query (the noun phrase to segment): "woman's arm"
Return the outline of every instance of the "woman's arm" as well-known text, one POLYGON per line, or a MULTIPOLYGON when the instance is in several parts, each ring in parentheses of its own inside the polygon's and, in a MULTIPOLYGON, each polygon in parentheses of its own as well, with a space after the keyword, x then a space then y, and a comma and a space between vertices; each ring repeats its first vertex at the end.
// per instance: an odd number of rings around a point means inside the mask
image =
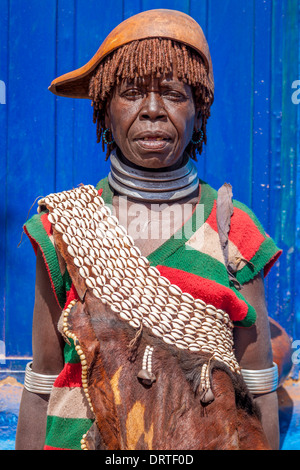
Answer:
MULTIPOLYGON (((39 249, 37 254, 36 271, 35 302, 34 306, 32 338, 33 356, 32 370, 37 373, 53 375, 59 374, 63 367, 63 340, 57 329, 57 324, 62 311, 57 304, 55 297, 50 284, 49 276, 41 253, 39 249)), ((49 396, 30 392, 24 389, 21 402, 20 407, 16 438, 16 450, 26 449, 27 450, 38 450, 43 449, 45 440, 46 424, 46 414, 49 396)))
MULTIPOLYGON (((264 369, 272 367, 273 361, 271 339, 268 315, 265 299, 265 294, 263 277, 262 272, 250 282, 244 285, 240 292, 249 303, 255 308, 257 315, 257 319, 255 325, 249 328, 244 328, 236 327, 234 331, 235 355, 242 369, 264 369)), ((259 406, 261 411, 263 428, 272 448, 275 450, 279 448, 279 428, 277 391, 255 397, 255 401, 259 406)))

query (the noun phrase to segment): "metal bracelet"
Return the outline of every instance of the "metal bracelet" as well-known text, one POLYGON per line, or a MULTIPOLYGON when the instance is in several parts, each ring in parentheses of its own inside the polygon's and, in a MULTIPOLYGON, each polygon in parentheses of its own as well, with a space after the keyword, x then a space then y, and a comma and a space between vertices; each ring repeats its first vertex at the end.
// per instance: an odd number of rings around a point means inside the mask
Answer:
POLYGON ((274 391, 278 388, 278 366, 273 361, 273 365, 271 368, 258 370, 241 369, 242 376, 250 392, 255 395, 262 394, 270 393, 274 391))
POLYGON ((50 394, 54 383, 58 375, 48 375, 37 373, 32 371, 32 361, 26 365, 25 373, 24 388, 28 391, 33 393, 44 394, 50 394))

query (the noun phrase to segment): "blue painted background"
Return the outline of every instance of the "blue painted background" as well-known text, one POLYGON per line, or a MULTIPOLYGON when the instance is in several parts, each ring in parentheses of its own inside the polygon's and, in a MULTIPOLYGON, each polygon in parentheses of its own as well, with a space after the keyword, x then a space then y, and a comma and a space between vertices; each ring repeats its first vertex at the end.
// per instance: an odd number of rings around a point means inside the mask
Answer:
MULTIPOLYGON (((34 298, 35 258, 29 241, 25 235, 20 244, 22 229, 30 208, 38 196, 70 188, 83 182, 94 184, 108 172, 109 163, 105 163, 92 120, 92 109, 89 101, 56 97, 46 89, 55 77, 84 65, 96 51, 108 32, 122 20, 140 11, 155 8, 173 8, 190 14, 200 23, 209 41, 214 68, 216 87, 215 101, 208 127, 208 145, 198 164, 200 176, 217 189, 226 181, 233 185, 234 197, 252 207, 265 228, 283 250, 283 254, 266 280, 267 297, 270 315, 281 323, 294 339, 300 338, 299 255, 300 240, 299 231, 300 213, 298 205, 300 185, 299 147, 300 105, 292 103, 293 82, 300 79, 300 2, 296 0, 117 0, 111 1, 79 0, 0 0, 0 79, 2 84, 0 102, 0 308, 0 355, 5 343, 7 360, 1 367, 9 367, 14 361, 31 355, 31 327, 34 298)), ((31 216, 36 212, 36 203, 31 210, 31 216)))

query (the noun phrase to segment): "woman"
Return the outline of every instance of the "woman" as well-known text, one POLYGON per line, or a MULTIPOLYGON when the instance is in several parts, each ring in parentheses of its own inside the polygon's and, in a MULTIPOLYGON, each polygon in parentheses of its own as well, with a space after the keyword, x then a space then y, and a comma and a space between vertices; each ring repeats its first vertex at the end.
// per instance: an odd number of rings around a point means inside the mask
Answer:
MULTIPOLYGON (((114 332, 102 337, 105 324, 97 325, 98 319, 118 314, 133 329, 128 333, 134 347, 148 337, 138 378, 152 390, 162 382, 155 369, 160 351, 153 353, 154 334, 172 347, 202 354, 209 359, 200 365, 202 373, 197 386, 204 411, 214 407, 216 385, 209 372, 214 361, 225 363, 235 376, 240 374, 239 365, 261 411, 264 430, 272 448, 278 448, 277 369, 273 363, 267 312, 264 297, 263 274, 268 272, 280 253, 248 208, 232 199, 231 187, 225 184, 218 193, 198 179, 193 162, 206 140, 206 125, 214 95, 212 64, 207 43, 199 25, 183 13, 167 10, 154 10, 141 13, 120 24, 106 39, 94 57, 83 68, 54 80, 49 90, 59 95, 92 99, 99 143, 101 139, 111 161, 111 173, 94 188, 84 187, 40 200, 40 214, 32 218, 24 227, 37 253, 36 296, 33 323, 33 364, 27 370, 17 434, 17 448, 77 448, 96 417, 98 422, 107 411, 108 403, 121 404, 122 377, 119 369, 109 378, 111 395, 101 413, 96 408, 100 395, 94 395, 96 382, 105 388, 104 378, 108 374, 110 358, 123 352, 107 343, 106 358, 99 357, 103 376, 94 378, 96 367, 92 366, 101 346, 114 332), (221 344, 208 332, 203 348, 195 341, 189 346, 186 328, 197 328, 185 322, 185 337, 177 314, 186 308, 190 319, 200 307, 189 311, 193 298, 203 302, 205 315, 221 315, 220 328, 226 343, 224 355, 221 344), (165 307, 156 304, 160 296, 149 288, 142 303, 143 269, 148 269, 144 278, 169 289, 169 309, 174 308, 178 329, 168 319, 165 307), (121 223, 127 231, 115 239, 120 244, 117 256, 105 230, 116 229, 121 223), (162 314, 157 322, 149 323, 147 302, 162 314), (229 325, 235 324, 233 354, 229 325), (86 245, 90 232, 95 245, 86 245), (149 264, 157 269, 149 277, 149 264), (109 203, 114 214, 112 218, 107 210, 109 203), (76 236, 83 234, 76 247, 76 236), (89 216, 90 203, 95 211, 89 216), (61 310, 65 306, 65 312, 61 321, 61 310), (146 314, 140 318, 141 307, 146 314), (49 394, 55 379, 49 403, 49 394), (137 265, 142 274, 137 274, 137 265)), ((111 435, 114 424, 103 423, 99 440, 114 439, 111 435)), ((135 436, 123 448, 143 448, 140 439, 135 436)), ((149 447, 150 426, 141 435, 149 447)), ((175 353, 168 357, 170 369, 175 353)), ((262 437, 261 448, 269 448, 262 437)), ((120 441, 108 448, 118 448, 120 441)), ((126 418, 133 419, 130 409, 126 418)), ((201 317, 199 329, 206 318, 201 317)), ((203 332, 197 329, 197 339, 203 332)), ((84 438, 82 448, 88 446, 84 438)))

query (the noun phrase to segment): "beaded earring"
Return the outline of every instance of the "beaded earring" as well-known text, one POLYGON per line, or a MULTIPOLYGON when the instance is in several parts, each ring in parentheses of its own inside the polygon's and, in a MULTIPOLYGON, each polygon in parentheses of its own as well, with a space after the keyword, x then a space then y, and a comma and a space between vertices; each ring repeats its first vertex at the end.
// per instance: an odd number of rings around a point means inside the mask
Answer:
POLYGON ((203 138, 204 135, 202 130, 200 129, 196 131, 199 133, 199 138, 198 140, 194 140, 193 137, 195 133, 195 130, 191 139, 192 144, 196 145, 202 142, 203 138))
POLYGON ((109 128, 107 128, 103 133, 103 137, 102 137, 105 144, 109 145, 114 143, 114 139, 112 134, 109 128), (110 131, 112 140, 110 141, 108 141, 106 135, 108 131, 109 133, 110 131))

